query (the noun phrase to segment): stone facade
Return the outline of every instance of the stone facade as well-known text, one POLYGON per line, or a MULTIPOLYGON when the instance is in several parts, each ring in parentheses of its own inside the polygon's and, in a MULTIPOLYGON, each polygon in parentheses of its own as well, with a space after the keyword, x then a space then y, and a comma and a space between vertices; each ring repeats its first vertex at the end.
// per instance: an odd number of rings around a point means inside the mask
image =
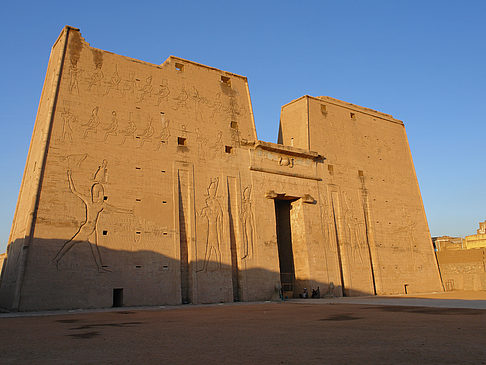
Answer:
POLYGON ((447 248, 436 253, 445 290, 449 291, 458 290, 486 290, 486 248, 480 248, 464 249, 460 250, 447 248))
POLYGON ((257 140, 247 78, 172 56, 159 66, 89 47, 77 29, 66 26, 53 46, 20 192, 1 280, 0 305, 13 310, 106 307, 114 305, 148 305, 266 300, 278 297, 282 290, 289 297, 319 287, 320 295, 366 295, 441 291, 441 282, 403 123, 389 115, 327 97, 304 96, 282 107, 278 144, 257 140))
POLYGON ((464 241, 462 237, 441 236, 439 237, 432 237, 432 241, 434 246, 435 251, 438 252, 445 250, 461 250, 465 248, 464 243, 464 241))
POLYGON ((486 290, 486 222, 480 222, 477 230, 477 234, 464 237, 450 237, 446 236, 433 238, 433 241, 436 251, 437 258, 445 290, 449 291, 458 290, 486 290))

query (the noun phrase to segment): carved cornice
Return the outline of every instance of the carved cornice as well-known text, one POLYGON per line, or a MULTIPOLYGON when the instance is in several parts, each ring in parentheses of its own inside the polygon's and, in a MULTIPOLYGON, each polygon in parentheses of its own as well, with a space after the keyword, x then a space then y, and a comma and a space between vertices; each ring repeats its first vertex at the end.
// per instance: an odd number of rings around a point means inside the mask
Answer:
POLYGON ((254 148, 257 149, 261 149, 285 155, 293 156, 315 160, 318 161, 326 159, 316 152, 289 146, 267 142, 261 141, 256 141, 254 148))

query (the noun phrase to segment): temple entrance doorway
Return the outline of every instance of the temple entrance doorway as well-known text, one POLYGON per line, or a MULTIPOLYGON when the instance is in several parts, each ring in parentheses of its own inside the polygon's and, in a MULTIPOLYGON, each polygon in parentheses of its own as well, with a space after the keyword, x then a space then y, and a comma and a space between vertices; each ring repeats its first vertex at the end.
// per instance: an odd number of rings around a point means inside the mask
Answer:
POLYGON ((274 199, 275 209, 276 227, 280 274, 281 286, 284 297, 290 298, 294 297, 295 271, 292 244, 291 212, 293 199, 274 199))

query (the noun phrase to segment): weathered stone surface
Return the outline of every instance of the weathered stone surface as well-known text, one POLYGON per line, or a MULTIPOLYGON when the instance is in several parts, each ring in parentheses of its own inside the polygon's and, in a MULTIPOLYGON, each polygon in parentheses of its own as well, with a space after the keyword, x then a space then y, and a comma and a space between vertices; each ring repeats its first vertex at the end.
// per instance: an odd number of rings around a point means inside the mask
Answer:
POLYGON ((319 288, 319 296, 359 295, 441 291, 440 279, 403 123, 388 115, 327 97, 304 96, 282 107, 278 145, 257 140, 247 78, 172 56, 159 66, 91 48, 74 28, 66 27, 53 47, 16 210, 0 287, 1 306, 18 310, 164 304, 245 301, 278 298, 281 286, 288 296, 319 288))
POLYGON ((444 249, 436 253, 444 286, 446 291, 461 290, 486 290, 486 248, 476 248, 466 249, 444 249))

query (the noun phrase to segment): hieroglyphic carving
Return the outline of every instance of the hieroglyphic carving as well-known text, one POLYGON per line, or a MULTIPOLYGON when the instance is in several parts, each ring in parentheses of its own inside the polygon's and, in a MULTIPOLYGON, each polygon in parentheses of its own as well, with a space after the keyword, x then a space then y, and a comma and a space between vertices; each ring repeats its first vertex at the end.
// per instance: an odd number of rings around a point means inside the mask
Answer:
POLYGON ((98 94, 102 94, 103 93, 102 89, 104 76, 102 69, 103 63, 103 52, 92 48, 93 63, 94 61, 95 68, 88 77, 87 81, 88 85, 87 90, 91 92, 94 92, 98 94))
POLYGON ((170 131, 169 126, 170 120, 165 118, 165 114, 161 114, 161 123, 162 127, 159 135, 154 138, 159 142, 156 145, 155 150, 158 151, 162 145, 166 144, 167 143, 170 136, 170 131))
POLYGON ((93 133, 95 134, 97 133, 97 129, 100 123, 101 123, 99 117, 98 118, 99 107, 97 106, 92 110, 90 119, 88 123, 81 125, 87 127, 84 132, 83 137, 83 138, 87 138, 89 133, 93 133))
POLYGON ((76 92, 76 94, 79 94, 79 69, 77 65, 77 60, 76 60, 72 58, 71 60, 69 72, 70 79, 69 84, 69 90, 71 93, 76 92))
POLYGON ((75 116, 66 108, 65 108, 62 113, 61 115, 63 119, 62 135, 61 140, 64 141, 70 140, 68 141, 72 142, 73 141, 72 134, 73 134, 73 130, 71 125, 72 121, 74 123, 76 120, 75 116))
POLYGON ((135 124, 132 120, 132 112, 130 112, 128 121, 128 125, 126 129, 122 130, 120 130, 120 134, 123 138, 122 142, 119 144, 122 145, 126 142, 127 138, 130 138, 133 142, 135 139, 135 133, 137 129, 136 125, 135 124))
POLYGON ((134 94, 136 89, 136 80, 135 73, 133 72, 129 72, 129 74, 128 79, 123 80, 122 87, 122 93, 125 97, 128 94, 134 94))
POLYGON ((248 186, 244 189, 240 217, 242 225, 243 237, 243 245, 242 249, 243 253, 242 259, 250 258, 253 254, 254 246, 254 221, 252 208, 251 197, 251 187, 248 186))
POLYGON ((107 86, 104 95, 108 95, 110 92, 114 92, 119 95, 123 94, 122 93, 122 90, 120 90, 121 79, 118 73, 118 68, 116 64, 115 69, 115 70, 110 80, 111 81, 107 83, 107 86))
POLYGON ((214 100, 211 104, 210 106, 212 110, 212 114, 210 118, 210 119, 214 119, 215 115, 223 110, 223 104, 221 98, 221 93, 217 93, 214 100))
POLYGON ((97 170, 96 171, 93 176, 93 181, 95 181, 101 183, 107 183, 107 160, 103 160, 101 164, 102 165, 99 165, 97 170))
POLYGON ((78 168, 81 167, 82 163, 87 159, 88 155, 89 154, 86 153, 82 154, 74 154, 68 155, 64 158, 67 162, 68 169, 72 169, 74 167, 78 168))
POLYGON ((197 155, 199 159, 204 160, 206 159, 206 152, 208 140, 205 136, 204 137, 198 127, 195 130, 196 137, 197 151, 197 155))
POLYGON ((149 117, 148 125, 147 126, 144 130, 141 135, 137 136, 140 137, 140 142, 138 146, 136 147, 141 148, 147 142, 151 142, 152 140, 152 136, 154 135, 155 131, 153 125, 152 126, 153 121, 151 117, 149 117))
POLYGON ((91 74, 88 79, 88 86, 87 90, 89 91, 93 91, 99 93, 102 87, 104 76, 102 70, 102 66, 101 64, 97 64, 95 70, 91 72, 91 74))
POLYGON ((196 271, 207 271, 208 265, 213 256, 220 269, 221 267, 221 255, 220 246, 222 241, 223 227, 223 211, 221 205, 216 196, 219 182, 218 178, 212 179, 207 189, 207 196, 205 202, 206 205, 200 211, 199 215, 206 220, 207 224, 206 246, 205 255, 202 268, 201 268, 196 271))
POLYGON ((168 86, 168 81, 164 78, 159 86, 159 89, 154 94, 157 100, 155 104, 157 106, 159 106, 162 101, 168 102, 168 97, 170 94, 170 90, 168 86))
POLYGON ((278 162, 280 166, 285 166, 291 168, 295 167, 294 166, 294 159, 292 158, 286 157, 288 156, 284 156, 279 158, 279 162, 278 162))
MULTIPOLYGON (((334 253, 336 252, 336 247, 333 243, 337 239, 334 237, 335 233, 333 210, 328 200, 327 195, 325 191, 319 190, 319 200, 318 202, 320 211, 321 225, 325 239, 329 246, 329 250, 334 253)), ((327 255, 326 258, 327 261, 327 255)))
POLYGON ((90 191, 90 196, 85 196, 78 192, 74 184, 72 176, 72 171, 68 168, 67 174, 70 191, 76 196, 81 199, 85 206, 85 218, 72 238, 66 241, 53 259, 58 271, 61 260, 78 242, 87 242, 90 247, 92 255, 99 273, 111 271, 103 266, 101 254, 98 245, 98 222, 102 212, 112 210, 110 211, 125 213, 133 213, 132 210, 123 209, 112 206, 106 203, 104 199, 104 193, 103 180, 106 179, 106 167, 107 163, 105 159, 102 164, 98 169, 94 175, 94 182, 91 186, 90 191))
POLYGON ((189 96, 184 87, 183 86, 179 93, 176 97, 173 97, 174 102, 175 100, 175 106, 174 104, 172 108, 175 110, 179 110, 181 108, 182 108, 186 107, 186 103, 189 96))
POLYGON ((148 76, 145 80, 145 84, 138 90, 139 92, 138 97, 136 103, 141 103, 145 101, 146 99, 152 95, 153 86, 152 85, 152 76, 148 76))
POLYGON ((218 131, 216 139, 212 147, 212 155, 214 159, 218 158, 218 159, 222 158, 222 156, 224 148, 224 144, 223 139, 222 140, 223 135, 222 131, 218 131))
POLYGON ((363 229, 363 222, 357 217, 355 208, 352 201, 348 195, 344 190, 342 193, 343 199, 344 221, 345 229, 344 236, 347 242, 348 250, 352 260, 354 261, 358 258, 360 263, 363 263, 363 254, 362 252, 365 247, 365 239, 363 229))
POLYGON ((204 116, 202 109, 202 105, 206 105, 208 104, 208 100, 204 97, 200 96, 199 91, 196 87, 193 86, 193 92, 191 96, 191 97, 194 101, 195 105, 194 109, 195 113, 194 120, 197 122, 204 122, 204 116))
POLYGON ((108 137, 111 136, 117 136, 118 125, 117 114, 116 116, 116 111, 112 111, 112 118, 111 122, 108 127, 104 128, 105 132, 106 130, 103 141, 107 141, 108 137))

